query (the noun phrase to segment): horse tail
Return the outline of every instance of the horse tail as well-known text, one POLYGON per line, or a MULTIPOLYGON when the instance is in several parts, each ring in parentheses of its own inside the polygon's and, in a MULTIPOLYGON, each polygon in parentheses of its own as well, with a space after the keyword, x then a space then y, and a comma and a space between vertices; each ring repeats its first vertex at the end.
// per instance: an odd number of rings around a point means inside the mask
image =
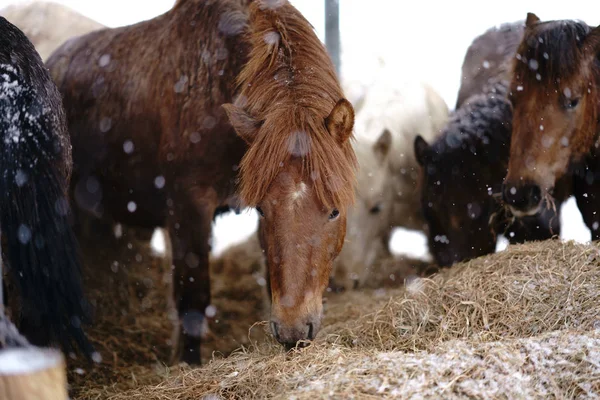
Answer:
POLYGON ((20 330, 34 344, 44 346, 58 342, 66 353, 74 351, 73 343, 83 351, 88 359, 93 358, 94 351, 81 326, 90 321, 89 305, 84 300, 81 278, 79 246, 69 222, 70 207, 67 200, 67 191, 70 172, 70 145, 64 124, 64 111, 54 103, 51 107, 45 98, 22 79, 15 68, 8 65, 0 65, 0 136, 0 227, 6 251, 10 281, 14 283, 20 300, 20 330))

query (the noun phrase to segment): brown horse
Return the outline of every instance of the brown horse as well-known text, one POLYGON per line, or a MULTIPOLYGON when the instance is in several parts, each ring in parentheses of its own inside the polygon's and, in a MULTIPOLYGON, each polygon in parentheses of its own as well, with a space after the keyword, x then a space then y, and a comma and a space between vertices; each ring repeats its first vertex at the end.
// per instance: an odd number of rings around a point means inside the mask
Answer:
MULTIPOLYGON (((88 309, 82 293, 78 244, 69 222, 70 207, 67 197, 72 164, 71 148, 61 96, 33 45, 17 27, 0 17, 0 151, 0 222, 3 250, 8 265, 7 274, 10 288, 11 312, 18 318, 20 331, 34 344, 44 346, 59 342, 65 351, 72 351, 76 345, 90 358, 94 351, 82 328, 82 324, 89 320, 88 309)), ((0 303, 0 315, 3 308, 0 303)))
POLYGON ((421 189, 421 206, 428 225, 428 242, 430 251, 439 265, 448 266, 454 263, 494 252, 498 234, 504 234, 511 243, 550 238, 559 232, 559 220, 554 210, 547 210, 543 215, 514 219, 504 213, 504 208, 496 194, 500 194, 503 180, 507 170, 512 129, 511 125, 512 111, 507 95, 510 69, 506 66, 512 60, 523 31, 524 22, 517 22, 490 29, 473 41, 463 64, 464 80, 459 93, 470 96, 459 101, 460 107, 451 114, 449 121, 438 138, 429 145, 420 135, 415 140, 415 154, 421 167, 420 185, 421 189), (493 64, 484 73, 474 67, 483 60, 493 60, 493 64), (502 49, 502 57, 499 57, 498 49, 502 49))
POLYGON ((98 31, 66 44, 50 57, 48 64, 62 92, 72 135, 76 175, 74 195, 80 207, 133 226, 166 226, 173 244, 175 300, 179 311, 184 361, 199 364, 199 347, 204 330, 205 311, 210 304, 209 254, 212 217, 219 206, 233 203, 238 193, 243 205, 256 207, 261 217, 259 236, 266 255, 272 303, 272 332, 279 341, 288 345, 316 336, 322 316, 322 293, 328 283, 332 261, 341 249, 345 237, 346 211, 353 201, 356 159, 350 142, 354 121, 353 108, 343 95, 328 54, 305 18, 286 1, 276 0, 247 2, 230 0, 217 1, 179 0, 169 12, 152 20, 127 27, 98 31))
POLYGON ((525 35, 517 51, 511 86, 511 101, 514 109, 513 120, 513 134, 509 167, 502 195, 515 215, 532 215, 553 202, 552 196, 562 181, 573 178, 573 190, 585 222, 590 229, 594 240, 600 239, 600 204, 600 162, 598 150, 600 103, 599 89, 600 81, 600 27, 592 28, 582 22, 569 20, 542 22, 531 12, 527 15, 525 35))

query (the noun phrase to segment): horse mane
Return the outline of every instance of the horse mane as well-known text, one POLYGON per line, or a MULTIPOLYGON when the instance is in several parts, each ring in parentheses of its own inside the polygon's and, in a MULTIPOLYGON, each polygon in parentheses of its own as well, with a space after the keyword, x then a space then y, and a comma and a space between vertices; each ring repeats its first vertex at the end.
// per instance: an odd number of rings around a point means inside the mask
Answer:
POLYGON ((462 107, 452 113, 446 126, 436 141, 431 144, 431 151, 434 159, 456 159, 457 163, 472 166, 473 158, 481 159, 487 164, 498 162, 507 162, 508 158, 512 128, 512 108, 506 95, 507 91, 506 83, 499 82, 491 87, 487 87, 484 93, 471 96, 464 102, 462 107))
POLYGON ((236 103, 262 124, 240 164, 240 197, 249 207, 258 204, 283 166, 296 159, 301 159, 303 177, 312 181, 319 200, 323 205, 343 208, 354 203, 355 172, 357 163, 350 139, 340 144, 338 139, 330 134, 325 125, 325 119, 331 112, 338 101, 344 97, 330 57, 309 23, 294 7, 284 0, 263 0, 251 2, 249 10, 249 27, 247 36, 250 47, 249 60, 238 76, 239 94, 236 103))
POLYGON ((538 23, 526 29, 524 37, 518 49, 516 58, 513 65, 513 75, 524 89, 529 85, 554 85, 561 78, 567 78, 576 73, 585 50, 580 46, 591 29, 585 22, 569 20, 551 21, 538 23))

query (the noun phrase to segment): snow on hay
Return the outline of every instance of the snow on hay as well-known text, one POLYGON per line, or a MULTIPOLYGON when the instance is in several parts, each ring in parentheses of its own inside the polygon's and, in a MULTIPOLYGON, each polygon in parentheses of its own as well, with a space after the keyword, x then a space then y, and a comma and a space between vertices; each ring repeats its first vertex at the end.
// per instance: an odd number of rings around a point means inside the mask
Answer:
MULTIPOLYGON (((140 384, 124 393, 109 387, 91 389, 87 395, 82 387, 82 398, 137 399, 238 398, 312 398, 335 397, 353 398, 378 397, 457 397, 500 398, 592 397, 600 394, 600 316, 597 309, 600 299, 600 246, 553 240, 509 247, 506 251, 467 262, 441 272, 429 279, 417 278, 410 281, 405 289, 352 292, 339 296, 328 305, 324 329, 313 346, 287 354, 268 336, 225 357, 216 354, 208 365, 195 369, 179 366, 164 374, 162 383, 140 384)), ((266 329, 265 324, 252 329, 266 329)))

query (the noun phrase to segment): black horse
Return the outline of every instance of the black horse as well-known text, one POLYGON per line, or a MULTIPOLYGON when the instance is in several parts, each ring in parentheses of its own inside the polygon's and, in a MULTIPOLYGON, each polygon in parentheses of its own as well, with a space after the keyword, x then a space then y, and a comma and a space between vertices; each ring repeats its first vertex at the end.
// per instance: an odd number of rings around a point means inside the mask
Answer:
POLYGON ((73 352, 76 345, 89 358, 93 358, 94 351, 81 326, 90 321, 90 309, 83 296, 78 245, 69 222, 70 214, 68 191, 72 165, 71 148, 61 96, 33 45, 21 31, 4 18, 0 17, 0 135, 0 228, 2 235, 3 255, 6 262, 9 281, 18 305, 13 312, 21 332, 32 344, 43 346, 60 343, 64 351, 73 352))

